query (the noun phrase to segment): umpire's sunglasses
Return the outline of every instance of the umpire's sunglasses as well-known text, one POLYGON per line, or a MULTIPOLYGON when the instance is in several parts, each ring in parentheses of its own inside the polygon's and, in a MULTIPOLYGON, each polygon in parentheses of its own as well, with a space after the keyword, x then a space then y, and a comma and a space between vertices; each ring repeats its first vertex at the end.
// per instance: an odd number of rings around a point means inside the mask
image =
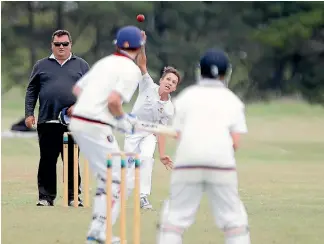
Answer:
POLYGON ((67 42, 53 42, 54 46, 59 47, 62 45, 65 47, 69 45, 71 43, 67 42))

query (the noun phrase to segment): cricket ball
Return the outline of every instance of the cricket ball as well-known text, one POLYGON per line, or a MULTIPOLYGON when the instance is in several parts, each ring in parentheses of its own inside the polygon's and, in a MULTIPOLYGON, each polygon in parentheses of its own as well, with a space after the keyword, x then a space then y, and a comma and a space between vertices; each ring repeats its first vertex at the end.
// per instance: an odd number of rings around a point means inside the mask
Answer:
POLYGON ((145 18, 146 17, 142 14, 138 14, 140 15, 137 15, 137 21, 140 22, 144 22, 145 18))

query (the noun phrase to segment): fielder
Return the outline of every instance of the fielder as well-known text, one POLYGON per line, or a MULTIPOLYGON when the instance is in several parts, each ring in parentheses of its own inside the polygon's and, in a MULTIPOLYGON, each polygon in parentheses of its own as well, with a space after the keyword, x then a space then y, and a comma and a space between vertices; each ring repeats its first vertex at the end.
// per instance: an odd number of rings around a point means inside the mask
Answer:
MULTIPOLYGON (((160 124, 167 125, 169 120, 174 116, 174 107, 171 101, 170 93, 175 91, 180 81, 180 74, 174 67, 166 67, 159 81, 160 85, 155 84, 147 70, 147 60, 144 45, 142 51, 137 58, 137 63, 143 75, 139 83, 139 93, 131 113, 137 117, 138 119, 160 124)), ((154 154, 157 142, 158 145, 160 160, 167 168, 172 168, 172 161, 169 156, 165 155, 165 136, 161 135, 157 135, 147 132, 142 132, 134 134, 129 134, 125 136, 124 147, 124 152, 131 152, 141 154, 141 166, 140 189, 141 198, 140 201, 141 208, 146 209, 153 209, 148 199, 148 196, 151 192, 153 166, 154 162, 154 154)), ((132 159, 130 156, 129 161, 132 166, 132 159)))
POLYGON ((225 78, 230 66, 227 56, 224 52, 216 50, 210 50, 200 59, 200 70, 201 78, 197 84, 184 90, 175 101, 175 117, 172 125, 179 131, 179 141, 175 157, 174 167, 172 173, 169 199, 164 204, 161 216, 157 239, 157 244, 181 244, 184 231, 193 224, 203 193, 207 194, 217 226, 225 233, 225 244, 250 244, 250 239, 247 214, 244 206, 240 199, 238 191, 238 181, 234 153, 239 144, 240 135, 247 132, 244 110, 244 105, 237 96, 226 87, 225 83, 227 82, 225 78))
MULTIPOLYGON (((122 103, 130 101, 142 77, 140 70, 134 61, 139 53, 144 42, 142 33, 137 27, 131 26, 127 26, 118 30, 116 41, 116 45, 117 49, 115 53, 103 58, 94 64, 92 68, 74 87, 73 92, 77 97, 77 101, 74 107, 69 127, 81 151, 89 162, 92 171, 94 172, 97 179, 97 187, 93 205, 93 216, 87 236, 89 243, 93 241, 100 243, 104 243, 106 238, 105 234, 106 224, 106 201, 112 201, 112 224, 115 224, 120 211, 119 200, 120 170, 120 157, 113 157, 112 175, 113 174, 112 182, 113 199, 106 199, 106 161, 108 153, 120 152, 118 144, 112 131, 112 128, 102 123, 103 122, 109 123, 116 122, 119 130, 124 133, 133 133, 134 118, 123 112, 122 103)), ((113 237, 112 243, 119 243, 120 237, 113 237)))

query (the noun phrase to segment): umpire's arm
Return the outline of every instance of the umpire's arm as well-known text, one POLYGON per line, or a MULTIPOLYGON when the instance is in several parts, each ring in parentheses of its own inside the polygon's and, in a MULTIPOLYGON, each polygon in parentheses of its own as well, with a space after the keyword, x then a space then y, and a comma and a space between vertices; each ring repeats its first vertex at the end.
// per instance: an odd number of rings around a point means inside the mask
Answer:
POLYGON ((86 74, 90 69, 90 67, 88 63, 84 60, 82 58, 82 60, 81 66, 82 76, 86 74))
POLYGON ((40 89, 40 82, 39 77, 40 79, 39 72, 39 62, 37 62, 34 66, 32 72, 30 76, 29 83, 26 91, 25 102, 25 118, 26 118, 30 116, 34 116, 34 111, 38 97, 40 89))

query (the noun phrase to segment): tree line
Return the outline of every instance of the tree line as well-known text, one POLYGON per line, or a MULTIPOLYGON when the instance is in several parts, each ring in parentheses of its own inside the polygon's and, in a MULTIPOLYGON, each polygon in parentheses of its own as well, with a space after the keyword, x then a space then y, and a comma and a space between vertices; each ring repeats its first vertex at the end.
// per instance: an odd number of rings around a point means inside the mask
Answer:
POLYGON ((216 47, 226 50, 230 56, 233 67, 233 72, 230 87, 246 101, 251 101, 281 96, 297 95, 313 103, 324 103, 324 5, 320 2, 154 2, 45 2, 41 1, 27 2, 8 2, 1 3, 2 19, 2 93, 16 86, 26 87, 32 67, 37 60, 50 54, 50 42, 52 33, 58 29, 66 29, 70 31, 73 41, 73 52, 82 57, 91 65, 97 60, 115 50, 112 42, 119 27, 126 25, 136 25, 147 32, 147 53, 150 71, 153 77, 158 79, 161 69, 167 65, 173 65, 181 71, 184 80, 178 91, 195 82, 195 70, 200 56, 207 48, 216 47), (136 16, 141 12, 147 19, 142 23, 136 23, 136 16))

